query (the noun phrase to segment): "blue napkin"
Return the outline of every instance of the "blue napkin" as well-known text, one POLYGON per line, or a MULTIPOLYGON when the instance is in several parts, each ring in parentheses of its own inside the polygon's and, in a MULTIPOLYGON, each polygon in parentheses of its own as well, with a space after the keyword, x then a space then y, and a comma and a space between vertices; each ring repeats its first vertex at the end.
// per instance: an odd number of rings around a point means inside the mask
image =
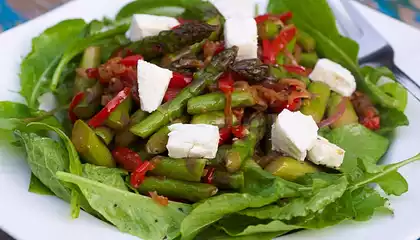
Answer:
POLYGON ((0 0, 0 32, 8 29, 11 28, 17 24, 26 21, 26 19, 24 18, 16 12, 7 4, 6 0, 0 0))

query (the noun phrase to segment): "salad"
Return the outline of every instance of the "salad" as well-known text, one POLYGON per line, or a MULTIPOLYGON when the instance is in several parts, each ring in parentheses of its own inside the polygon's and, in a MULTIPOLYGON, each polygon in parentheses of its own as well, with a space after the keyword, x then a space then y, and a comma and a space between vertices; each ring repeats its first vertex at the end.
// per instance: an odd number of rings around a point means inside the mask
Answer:
POLYGON ((21 94, 28 104, 0 101, 0 135, 2 143, 26 152, 26 160, 32 172, 29 192, 45 195, 54 195, 71 204, 71 218, 78 218, 81 209, 125 232, 143 239, 271 239, 300 230, 325 228, 347 220, 367 221, 378 211, 393 214, 386 197, 390 195, 399 196, 408 191, 408 184, 397 169, 420 159, 420 155, 394 164, 386 165, 378 164, 392 142, 395 128, 409 124, 404 112, 407 102, 407 91, 395 81, 393 73, 385 67, 359 66, 357 60, 358 47, 355 42, 340 35, 326 0, 301 1, 291 0, 269 1, 267 14, 257 15, 252 1, 234 0, 215 0, 210 2, 198 0, 137 0, 123 7, 114 19, 94 20, 88 23, 80 19, 65 20, 47 29, 32 41, 32 51, 21 62, 21 94), (49 111, 42 110, 45 101, 56 101, 56 107, 49 111))

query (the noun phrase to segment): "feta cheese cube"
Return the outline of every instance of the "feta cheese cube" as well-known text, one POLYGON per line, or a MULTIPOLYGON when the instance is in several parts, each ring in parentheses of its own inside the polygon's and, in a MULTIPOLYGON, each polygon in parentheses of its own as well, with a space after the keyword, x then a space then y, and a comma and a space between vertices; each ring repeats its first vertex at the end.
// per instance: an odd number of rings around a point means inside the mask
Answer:
POLYGON ((250 0, 212 0, 211 2, 219 11, 224 17, 226 19, 237 17, 253 18, 255 14, 255 5, 254 1, 250 0))
POLYGON ((210 125, 206 124, 174 124, 169 126, 170 133, 168 134, 169 138, 166 148, 167 147, 169 153, 168 155, 173 158, 204 158, 211 159, 215 158, 218 149, 219 137, 219 130, 217 126, 210 125))
POLYGON ((345 154, 345 151, 336 145, 330 142, 326 139, 319 136, 316 141, 313 147, 309 150, 308 155, 308 159, 314 163, 318 165, 324 165, 331 168, 336 168, 340 167, 343 162, 345 154))
POLYGON ((257 58, 258 44, 258 34, 256 21, 252 18, 233 18, 226 20, 224 32, 225 42, 226 47, 229 48, 236 45, 239 49, 237 57, 238 60, 249 59, 257 58))
POLYGON ((311 116, 307 116, 298 111, 299 112, 292 112, 286 109, 285 108, 278 116, 275 122, 272 127, 271 138, 272 136, 272 149, 283 152, 292 157, 298 160, 303 161, 307 155, 307 151, 312 148, 315 143, 317 136, 318 127, 316 123, 311 116))
POLYGON ((134 41, 138 41, 146 37, 158 35, 161 31, 168 30, 180 24, 178 20, 172 17, 160 16, 145 14, 136 14, 133 15, 131 24, 129 29, 126 34, 127 38, 134 42, 134 41))
POLYGON ((151 63, 147 62, 143 60, 139 60, 137 66, 137 71, 138 89, 141 106, 142 111, 152 112, 156 110, 161 104, 165 94, 168 88, 169 83, 172 77, 172 71, 160 67, 151 63))
POLYGON ((343 96, 347 97, 351 96, 356 89, 356 82, 354 77, 350 71, 338 64, 328 59, 320 59, 316 64, 314 69, 309 77, 312 81, 316 81, 323 82, 329 86, 332 90, 342 95, 343 96))

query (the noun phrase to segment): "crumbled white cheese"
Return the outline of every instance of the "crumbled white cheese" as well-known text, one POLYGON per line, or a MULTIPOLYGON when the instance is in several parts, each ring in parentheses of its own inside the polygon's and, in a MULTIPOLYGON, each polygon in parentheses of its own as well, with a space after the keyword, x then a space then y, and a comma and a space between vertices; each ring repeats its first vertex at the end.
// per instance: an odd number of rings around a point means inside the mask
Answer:
POLYGON ((129 29, 126 34, 127 38, 134 42, 134 41, 138 41, 146 37, 158 35, 162 31, 169 30, 174 27, 180 24, 178 20, 172 17, 160 16, 145 14, 137 14, 133 15, 131 24, 129 29))
POLYGON ((237 57, 238 60, 249 59, 257 58, 258 46, 258 33, 256 21, 252 18, 233 18, 226 20, 224 32, 225 41, 226 49, 236 45, 239 49, 237 57))
POLYGON ((138 84, 138 89, 141 106, 142 111, 152 112, 156 110, 161 104, 165 94, 168 88, 169 83, 173 75, 172 71, 160 67, 154 64, 147 62, 143 60, 139 60, 137 68, 138 84))
POLYGON ((351 96, 356 89, 356 82, 354 77, 350 71, 338 64, 328 59, 321 59, 316 63, 315 67, 309 77, 312 81, 316 81, 323 82, 329 86, 332 90, 342 95, 343 96, 347 97, 351 96))
POLYGON ((318 127, 316 123, 311 116, 307 116, 298 111, 299 112, 292 112, 286 109, 285 108, 278 116, 275 122, 272 127, 271 138, 272 136, 272 149, 283 152, 292 157, 299 160, 304 160, 307 154, 307 151, 312 148, 315 143, 317 136, 318 127))
POLYGON ((340 167, 343 162, 345 154, 345 151, 336 145, 330 142, 326 139, 319 136, 314 145, 308 152, 308 159, 314 163, 318 165, 324 165, 331 168, 336 168, 340 167))
POLYGON ((217 126, 210 125, 206 124, 174 124, 169 126, 170 133, 168 134, 169 138, 167 143, 168 155, 173 158, 204 158, 211 159, 215 158, 218 149, 219 137, 219 130, 217 126))

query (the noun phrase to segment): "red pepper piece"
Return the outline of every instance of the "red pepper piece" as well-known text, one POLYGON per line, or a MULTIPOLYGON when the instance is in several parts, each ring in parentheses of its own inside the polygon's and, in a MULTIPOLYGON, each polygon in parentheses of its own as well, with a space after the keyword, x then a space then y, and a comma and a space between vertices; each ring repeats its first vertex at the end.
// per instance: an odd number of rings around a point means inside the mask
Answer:
POLYGON ((286 107, 287 109, 291 111, 295 111, 299 109, 301 104, 301 99, 297 98, 296 99, 295 98, 291 104, 287 104, 286 107))
POLYGON ((225 74, 219 79, 218 86, 221 91, 226 94, 227 93, 232 93, 233 91, 233 87, 234 81, 230 72, 226 73, 228 74, 225 74))
POLYGON ((149 192, 150 197, 157 203, 163 206, 167 206, 169 203, 169 201, 167 197, 162 196, 158 195, 156 191, 152 192, 149 192))
POLYGON ((137 64, 139 60, 143 60, 144 59, 143 56, 139 55, 131 55, 133 56, 128 56, 122 59, 121 59, 120 63, 128 67, 138 66, 137 65, 137 64))
POLYGON ((121 147, 116 147, 112 152, 112 154, 117 163, 123 167, 127 171, 131 172, 135 171, 142 162, 141 158, 139 154, 127 148, 121 147))
POLYGON ((134 172, 133 171, 130 178, 130 182, 131 184, 134 188, 138 188, 143 181, 147 172, 153 170, 155 167, 151 162, 147 161, 145 161, 136 168, 134 172))
POLYGON ((164 96, 164 102, 166 102, 170 101, 175 98, 182 89, 174 88, 168 88, 164 96))
POLYGON ((76 106, 82 101, 85 95, 85 93, 84 92, 80 92, 74 96, 69 106, 68 114, 69 118, 70 119, 73 124, 78 118, 73 111, 76 106))
POLYGON ((282 21, 283 23, 291 19, 293 16, 292 12, 289 11, 279 15, 267 14, 262 15, 255 17, 255 20, 257 24, 263 23, 271 18, 272 19, 278 19, 282 21))
POLYGON ((219 145, 222 145, 226 143, 230 140, 231 136, 231 127, 227 127, 219 129, 219 145))
POLYGON ((262 40, 263 58, 263 62, 266 64, 274 64, 276 61, 275 55, 272 48, 272 45, 268 39, 264 39, 262 40))
POLYGON ((305 67, 298 65, 282 65, 283 68, 288 72, 297 74, 303 76, 307 76, 308 73, 305 67))
POLYGON ((208 170, 207 168, 207 173, 205 177, 204 178, 204 182, 210 184, 212 184, 215 170, 215 168, 209 168, 208 170))
POLYGON ((174 72, 173 71, 173 75, 169 83, 169 88, 182 88, 186 87, 190 82, 191 84, 192 78, 193 80, 192 76, 187 76, 180 73, 174 72))
POLYGON ((380 117, 378 116, 374 116, 376 117, 368 117, 364 118, 361 122, 363 125, 371 130, 378 130, 380 127, 380 117))
POLYGON ((272 45, 272 51, 275 57, 276 56, 286 47, 286 46, 296 35, 297 31, 296 27, 293 25, 289 25, 284 28, 281 31, 277 37, 273 40, 272 45))
POLYGON ((237 138, 241 139, 245 137, 248 133, 248 132, 247 128, 242 125, 237 125, 239 126, 233 126, 232 129, 232 134, 237 138))
POLYGON ((95 128, 101 125, 109 116, 115 109, 118 105, 122 103, 130 94, 131 90, 130 88, 126 87, 115 96, 112 100, 108 102, 104 108, 91 119, 88 123, 91 127, 95 128))
POLYGON ((86 73, 89 79, 90 78, 95 79, 99 78, 99 73, 98 68, 88 68, 87 70, 86 68, 86 73))

